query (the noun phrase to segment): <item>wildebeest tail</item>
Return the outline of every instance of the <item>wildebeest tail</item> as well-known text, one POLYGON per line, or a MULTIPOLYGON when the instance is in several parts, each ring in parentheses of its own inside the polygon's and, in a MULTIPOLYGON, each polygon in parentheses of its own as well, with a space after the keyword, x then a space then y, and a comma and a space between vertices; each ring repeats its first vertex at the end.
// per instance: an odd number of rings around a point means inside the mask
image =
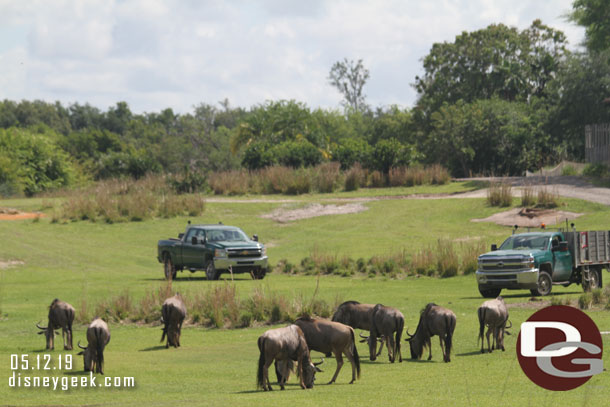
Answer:
POLYGON ((265 339, 263 338, 259 338, 258 342, 258 346, 260 351, 257 374, 257 388, 259 388, 263 387, 264 383, 263 382, 264 379, 263 374, 263 370, 265 363, 265 356, 264 345, 265 339))
POLYGON ((404 327, 404 318, 401 318, 397 321, 395 338, 396 348, 396 352, 393 357, 396 357, 396 353, 400 354, 401 345, 400 341, 401 341, 402 334, 404 327))
POLYGON ((163 305, 162 310, 162 321, 164 324, 164 328, 161 330, 163 331, 162 336, 160 342, 164 342, 165 337, 168 333, 169 319, 168 310, 166 306, 167 305, 163 305))
POLYGON ((360 374, 361 370, 360 365, 360 358, 357 349, 355 338, 354 330, 352 328, 351 332, 352 344, 352 352, 357 373, 357 377, 360 378, 360 374))
POLYGON ((484 335, 485 322, 485 316, 486 308, 482 307, 481 306, 478 310, 478 315, 480 327, 479 331, 479 335, 477 341, 477 347, 480 339, 483 342, 484 335))
POLYGON ((97 352, 97 362, 99 371, 102 372, 103 366, 103 350, 104 346, 102 338, 102 329, 100 328, 96 328, 95 331, 96 340, 97 352))

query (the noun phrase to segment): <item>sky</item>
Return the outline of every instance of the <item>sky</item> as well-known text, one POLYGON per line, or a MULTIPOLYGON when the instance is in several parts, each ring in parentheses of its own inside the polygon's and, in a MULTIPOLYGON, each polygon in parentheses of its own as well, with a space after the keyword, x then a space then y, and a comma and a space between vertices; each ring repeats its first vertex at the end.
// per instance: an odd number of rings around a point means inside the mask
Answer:
POLYGON ((566 21, 564 15, 571 10, 572 0, 262 0, 255 1, 160 0, 0 0, 0 99, 59 101, 64 105, 88 103, 105 111, 120 101, 126 101, 134 113, 158 112, 168 107, 179 113, 192 112, 194 106, 204 103, 219 106, 218 102, 228 99, 230 106, 248 108, 271 100, 294 99, 312 108, 339 109, 342 97, 329 83, 328 76, 333 63, 344 59, 361 60, 371 75, 364 88, 367 103, 374 107, 394 105, 409 109, 416 101, 417 95, 412 86, 416 76, 423 74, 422 60, 435 42, 451 42, 464 31, 473 31, 498 23, 525 29, 536 19, 566 34, 571 49, 577 49, 584 37, 584 29, 566 21))

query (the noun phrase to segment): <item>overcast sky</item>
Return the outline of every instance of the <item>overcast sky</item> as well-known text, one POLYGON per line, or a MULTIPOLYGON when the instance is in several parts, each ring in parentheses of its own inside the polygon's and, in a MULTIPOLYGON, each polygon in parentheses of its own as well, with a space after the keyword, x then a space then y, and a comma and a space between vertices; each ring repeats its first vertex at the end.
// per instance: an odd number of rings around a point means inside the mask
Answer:
POLYGON ((535 19, 564 32, 574 50, 583 39, 584 30, 565 21, 564 15, 570 11, 573 0, 344 0, 262 0, 258 1, 132 0, 42 1, 0 0, 0 99, 60 101, 64 104, 89 103, 104 110, 118 101, 126 101, 134 112, 156 112, 169 107, 180 113, 190 112, 199 103, 215 104, 227 97, 232 106, 250 107, 268 100, 293 99, 306 103, 309 107, 340 108, 341 95, 327 83, 332 63, 344 59, 361 59, 370 72, 370 78, 364 89, 369 104, 375 107, 395 104, 405 107, 413 106, 417 95, 411 86, 416 76, 422 74, 421 61, 435 42, 452 42, 461 32, 481 29, 493 23, 502 23, 524 29, 535 19))

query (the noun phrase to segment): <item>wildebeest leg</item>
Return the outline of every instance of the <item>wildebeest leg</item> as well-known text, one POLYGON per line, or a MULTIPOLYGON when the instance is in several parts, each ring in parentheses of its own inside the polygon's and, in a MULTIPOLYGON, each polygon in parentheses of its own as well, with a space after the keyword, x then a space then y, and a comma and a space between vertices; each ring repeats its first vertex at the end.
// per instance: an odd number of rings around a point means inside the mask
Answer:
POLYGON ((382 352, 385 340, 385 339, 383 336, 382 339, 380 342, 380 346, 378 351, 377 356, 380 356, 382 352))
POLYGON ((492 348, 490 342, 490 336, 492 329, 491 325, 486 332, 486 336, 488 347, 488 352, 490 353, 492 352, 492 348))
POLYGON ((349 346, 348 347, 348 348, 344 350, 344 352, 347 358, 351 365, 352 369, 352 379, 349 384, 353 384, 356 379, 356 375, 355 358, 349 346))
POLYGON ((64 348, 64 350, 68 350, 66 343, 66 328, 64 327, 62 327, 62 337, 64 348))
POLYGON ((178 329, 177 338, 177 345, 179 348, 180 344, 180 338, 181 330, 183 322, 180 322, 178 329))
POLYGON ((300 385, 302 389, 305 389, 306 387, 304 383, 303 368, 304 359, 310 359, 308 358, 304 358, 303 355, 301 355, 297 358, 298 366, 297 370, 300 381, 300 385))
MULTIPOLYGON (((431 360, 432 358, 431 352, 432 346, 430 341, 429 343, 429 356, 427 360, 431 360)), ((423 354, 423 351, 422 352, 423 354)))
POLYGON ((337 367, 335 372, 332 378, 328 384, 330 384, 334 383, 341 369, 343 364, 343 360, 341 351, 333 350, 337 363, 337 367))
MULTIPOLYGON (((273 361, 273 358, 267 358, 263 367, 263 391, 268 391, 266 390, 272 391, 272 388, 270 384, 268 372, 269 367, 273 361)), ((283 386, 280 384, 282 387, 283 390, 283 386)))
POLYGON ((443 360, 446 362, 447 361, 446 358, 447 357, 445 353, 445 345, 444 347, 445 336, 443 335, 439 335, 440 345, 443 356, 443 360))
POLYGON ((387 345, 389 357, 389 361, 394 364, 396 353, 396 346, 394 336, 391 334, 387 336, 387 345))

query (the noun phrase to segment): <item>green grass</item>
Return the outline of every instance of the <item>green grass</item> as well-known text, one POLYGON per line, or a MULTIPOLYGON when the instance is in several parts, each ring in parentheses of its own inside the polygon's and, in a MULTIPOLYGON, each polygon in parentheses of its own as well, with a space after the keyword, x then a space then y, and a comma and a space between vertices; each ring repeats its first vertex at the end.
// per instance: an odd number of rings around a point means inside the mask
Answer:
MULTIPOLYGON (((0 222, 0 260, 21 260, 25 264, 0 271, 0 405, 79 405, 83 404, 150 405, 209 405, 266 406, 276 403, 306 405, 360 405, 374 401, 378 405, 439 406, 476 406, 567 405, 606 406, 610 380, 606 373, 593 377, 585 386, 567 393, 548 392, 531 383, 520 370, 514 349, 519 325, 535 311, 530 308, 510 308, 513 335, 505 338, 506 353, 479 354, 476 309, 482 302, 472 275, 439 280, 425 277, 404 279, 320 277, 318 297, 329 302, 352 299, 395 306, 405 314, 406 325, 413 333, 420 309, 431 300, 454 310, 458 318, 451 364, 442 363, 438 338, 433 338, 433 361, 410 362, 408 346, 403 343, 403 363, 388 364, 387 356, 370 363, 363 343, 358 345, 362 361, 362 378, 350 386, 351 369, 347 361, 335 385, 325 385, 334 372, 335 360, 327 358, 313 391, 300 391, 293 376, 286 391, 267 393, 255 391, 255 376, 258 357, 256 338, 269 327, 229 330, 185 326, 180 349, 161 349, 159 326, 111 324, 112 339, 106 351, 106 376, 135 376, 136 389, 77 389, 66 392, 43 389, 9 389, 10 354, 44 354, 44 338, 36 334, 35 322, 45 319, 48 305, 55 296, 69 302, 78 309, 85 298, 91 311, 96 302, 128 290, 135 300, 162 284, 162 268, 156 260, 156 242, 183 231, 187 217, 110 225, 86 222, 50 224, 49 220, 0 222)), ((259 216, 285 203, 207 203, 205 214, 192 222, 222 222, 241 226, 248 234, 258 233, 263 243, 271 243, 268 253, 273 263, 283 257, 295 263, 315 249, 334 254, 365 258, 404 249, 410 254, 440 239, 482 238, 487 244, 500 243, 510 232, 510 228, 470 221, 505 209, 487 207, 484 199, 386 200, 366 202, 367 211, 356 214, 314 218, 281 225, 259 216)), ((258 282, 239 274, 234 283, 240 296, 248 297, 256 286, 292 298, 311 298, 316 288, 316 277, 273 274, 258 282)), ((579 229, 610 229, 609 207, 565 198, 562 209, 586 214, 575 221, 579 229)), ((201 273, 184 273, 180 273, 173 286, 186 296, 224 282, 207 282, 201 273)), ((610 331, 610 311, 587 311, 601 330, 610 331)), ((583 289, 576 286, 552 288, 556 296, 576 301, 583 289)), ((0 201, 0 205, 33 210, 41 208, 41 200, 0 201)), ((529 291, 505 291, 507 303, 526 303, 529 298, 529 291)), ((66 377, 82 373, 82 359, 73 351, 75 367, 66 377)), ((85 341, 85 325, 75 326, 74 342, 85 341)), ((327 198, 327 195, 312 195, 302 202, 287 204, 296 206, 327 198)), ((610 337, 605 336, 604 360, 609 361, 610 337)), ((604 272, 603 281, 610 282, 610 273, 604 272)), ((64 351, 51 351, 55 360, 64 351)), ((28 374, 44 376, 48 373, 34 371, 28 374)), ((378 195, 387 195, 388 190, 380 190, 378 195)), ((322 355, 313 352, 314 360, 322 355)))

